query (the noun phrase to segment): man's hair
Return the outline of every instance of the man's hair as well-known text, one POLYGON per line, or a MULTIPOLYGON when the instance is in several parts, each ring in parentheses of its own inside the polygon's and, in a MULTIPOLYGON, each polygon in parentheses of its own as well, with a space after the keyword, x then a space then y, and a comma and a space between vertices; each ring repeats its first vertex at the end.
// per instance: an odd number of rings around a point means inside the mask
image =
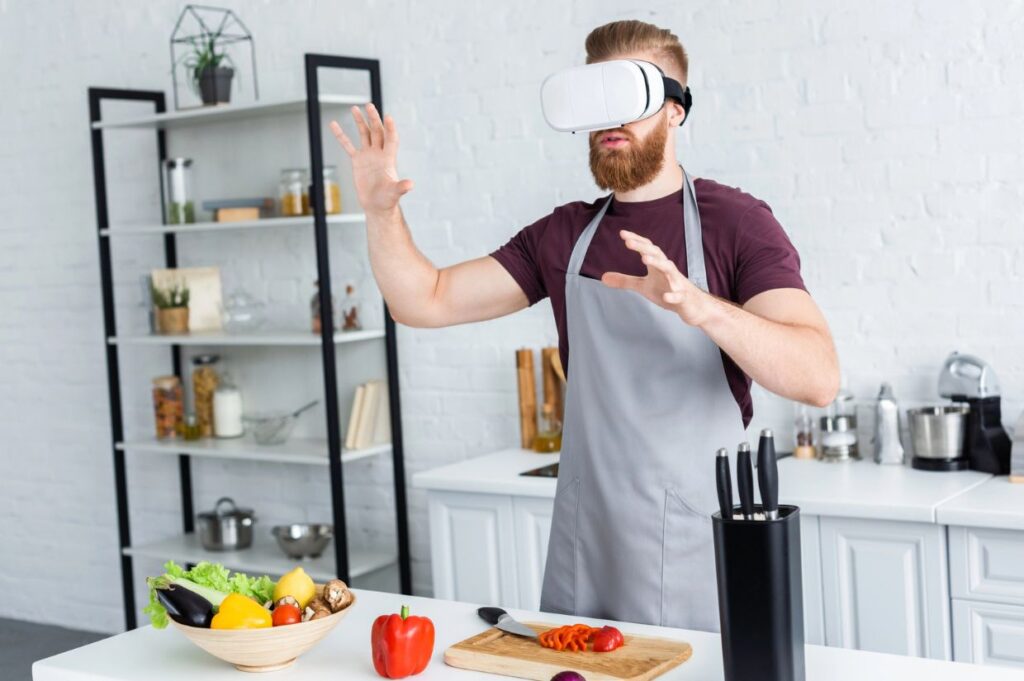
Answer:
POLYGON ((627 53, 644 52, 652 52, 665 59, 680 72, 676 75, 681 75, 681 85, 686 86, 688 77, 688 56, 677 36, 667 29, 663 29, 648 23, 636 20, 623 20, 609 23, 596 28, 590 32, 585 41, 586 59, 587 64, 617 57, 627 53))

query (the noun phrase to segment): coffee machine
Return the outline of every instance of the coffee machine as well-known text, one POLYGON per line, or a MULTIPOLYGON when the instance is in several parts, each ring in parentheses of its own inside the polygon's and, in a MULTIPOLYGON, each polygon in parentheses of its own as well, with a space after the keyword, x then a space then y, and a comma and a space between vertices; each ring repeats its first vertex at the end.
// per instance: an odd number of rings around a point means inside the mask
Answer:
POLYGON ((965 403, 969 408, 965 430, 964 453, 971 469, 1001 475, 1009 474, 1010 439, 1001 422, 1001 400, 998 382, 992 368, 982 360, 973 356, 954 352, 945 360, 940 374, 938 388, 940 395, 959 403, 965 403))

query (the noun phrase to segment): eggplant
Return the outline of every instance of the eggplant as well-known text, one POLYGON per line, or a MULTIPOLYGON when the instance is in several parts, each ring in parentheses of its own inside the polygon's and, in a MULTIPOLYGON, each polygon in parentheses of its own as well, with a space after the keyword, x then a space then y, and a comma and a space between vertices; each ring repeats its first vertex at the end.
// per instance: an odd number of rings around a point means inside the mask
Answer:
POLYGON ((211 602, 187 588, 172 584, 166 588, 156 589, 157 598, 167 611, 169 617, 178 623, 183 625, 204 628, 209 628, 214 614, 211 602))

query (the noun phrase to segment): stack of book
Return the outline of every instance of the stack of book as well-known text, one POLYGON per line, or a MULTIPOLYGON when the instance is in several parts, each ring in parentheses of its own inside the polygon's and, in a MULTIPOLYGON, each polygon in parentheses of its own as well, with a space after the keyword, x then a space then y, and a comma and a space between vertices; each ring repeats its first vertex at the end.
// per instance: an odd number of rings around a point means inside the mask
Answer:
POLYGON ((374 380, 360 385, 356 388, 346 434, 345 449, 352 450, 391 443, 391 427, 387 383, 382 380, 374 380))

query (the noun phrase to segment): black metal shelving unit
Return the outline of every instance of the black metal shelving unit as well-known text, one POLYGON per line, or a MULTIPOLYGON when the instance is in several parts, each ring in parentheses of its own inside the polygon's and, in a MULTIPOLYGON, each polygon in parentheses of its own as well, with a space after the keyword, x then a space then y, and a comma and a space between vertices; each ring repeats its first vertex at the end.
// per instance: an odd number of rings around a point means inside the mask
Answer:
MULTIPOLYGON (((383 112, 379 60, 319 54, 305 54, 306 109, 312 186, 311 198, 322 323, 320 341, 327 433, 327 448, 331 489, 336 575, 350 582, 342 454, 342 437, 339 410, 336 345, 334 340, 328 230, 324 191, 319 78, 320 69, 366 71, 370 85, 370 101, 383 112)), ((117 444, 124 442, 118 344, 108 340, 117 336, 103 135, 104 129, 95 125, 101 121, 101 104, 107 100, 151 102, 157 115, 167 111, 164 92, 92 87, 88 91, 101 287, 104 318, 104 339, 110 407, 122 585, 126 629, 136 628, 136 613, 132 556, 124 551, 131 546, 128 485, 126 477, 125 453, 117 444)), ((411 594, 411 576, 403 446, 398 373, 398 355, 395 325, 384 303, 384 332, 391 427, 399 580, 401 593, 411 594)), ((178 454, 183 532, 194 533, 191 458, 188 454, 178 454)), ((177 246, 174 231, 163 233, 164 260, 167 268, 177 267, 177 246)), ((183 379, 181 345, 170 345, 173 373, 183 379)), ((166 129, 156 126, 157 153, 161 162, 167 158, 166 129)), ((158 167, 157 177, 161 187, 161 215, 166 216, 162 184, 158 167)))

